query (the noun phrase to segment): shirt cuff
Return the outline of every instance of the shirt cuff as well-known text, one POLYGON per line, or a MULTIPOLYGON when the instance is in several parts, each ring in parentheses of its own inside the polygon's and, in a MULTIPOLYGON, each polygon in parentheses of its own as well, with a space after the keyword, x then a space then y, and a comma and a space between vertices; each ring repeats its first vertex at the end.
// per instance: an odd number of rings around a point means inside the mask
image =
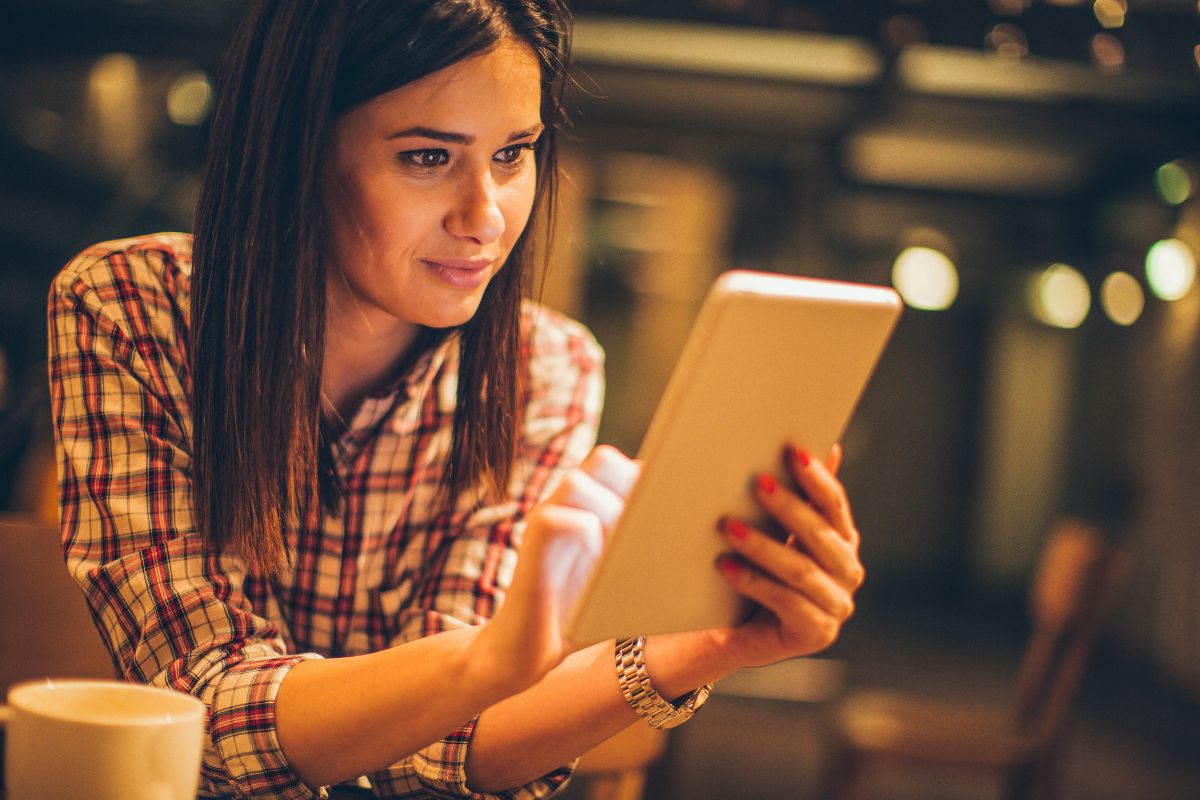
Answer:
POLYGON ((300 655, 240 662, 228 669, 216 680, 209 703, 210 713, 209 726, 211 742, 228 779, 242 796, 266 795, 287 800, 307 800, 320 796, 303 783, 292 770, 279 745, 275 719, 275 701, 280 684, 290 669, 302 661, 320 657, 313 654, 300 655))
POLYGON ((477 719, 471 721, 448 736, 423 749, 391 769, 371 776, 372 784, 382 796, 388 796, 389 789, 403 787, 411 791, 417 787, 411 786, 414 781, 428 793, 441 798, 470 798, 474 800, 538 800, 552 796, 565 785, 573 773, 574 762, 551 772, 522 786, 495 793, 476 792, 468 787, 465 764, 470 743, 477 719))

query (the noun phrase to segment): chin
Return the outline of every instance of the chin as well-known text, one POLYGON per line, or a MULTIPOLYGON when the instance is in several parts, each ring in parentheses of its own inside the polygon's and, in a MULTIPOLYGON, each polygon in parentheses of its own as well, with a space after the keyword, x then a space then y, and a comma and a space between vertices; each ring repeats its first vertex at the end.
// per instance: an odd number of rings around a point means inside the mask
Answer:
POLYGON ((454 307, 439 309, 433 313, 428 313, 420 315, 416 322, 423 326, 438 329, 445 329, 459 327, 471 321, 478 311, 481 298, 475 298, 470 302, 454 307))

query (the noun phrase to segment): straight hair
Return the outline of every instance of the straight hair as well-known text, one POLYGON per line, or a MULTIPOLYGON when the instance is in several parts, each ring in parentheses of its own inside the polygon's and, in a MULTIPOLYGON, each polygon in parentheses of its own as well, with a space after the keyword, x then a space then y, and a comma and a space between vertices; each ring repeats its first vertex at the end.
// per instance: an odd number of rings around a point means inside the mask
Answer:
MULTIPOLYGON (((300 524, 314 508, 336 506, 339 496, 320 399, 326 313, 325 222, 321 175, 337 118, 357 105, 510 40, 528 43, 540 63, 543 135, 535 154, 538 183, 531 218, 552 212, 556 187, 555 130, 562 121, 561 96, 567 61, 567 11, 559 0, 264 0, 253 7, 235 35, 224 63, 195 220, 189 357, 192 375, 194 525, 216 551, 239 556, 250 571, 275 576, 287 566, 287 526, 300 524)), ((437 347, 449 336, 459 336, 460 363, 449 456, 439 493, 441 511, 450 511, 461 494, 483 488, 480 498, 502 496, 510 482, 523 406, 520 304, 532 266, 531 224, 518 239, 505 267, 490 282, 473 319, 453 330, 421 330, 416 347, 437 347)))

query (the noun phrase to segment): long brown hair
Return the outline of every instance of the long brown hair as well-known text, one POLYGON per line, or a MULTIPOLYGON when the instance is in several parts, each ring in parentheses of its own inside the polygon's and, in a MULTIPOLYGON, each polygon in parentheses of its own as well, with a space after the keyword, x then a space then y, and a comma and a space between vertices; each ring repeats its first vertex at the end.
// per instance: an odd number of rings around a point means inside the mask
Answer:
MULTIPOLYGON (((320 481, 322 415, 320 397, 326 307, 321 174, 336 119, 354 106, 511 39, 528 43, 541 63, 542 117, 547 129, 536 152, 538 180, 533 212, 552 209, 555 189, 555 130, 561 120, 560 98, 567 57, 565 7, 557 0, 262 0, 249 11, 226 56, 195 221, 190 357, 193 380, 193 496, 196 527, 213 548, 240 556, 250 569, 271 575, 284 568, 287 558, 285 530, 311 502, 331 501, 320 481)), ((480 483, 495 493, 508 487, 520 421, 520 305, 531 264, 532 244, 528 227, 485 293, 475 317, 459 328, 460 370, 450 454, 441 492, 449 501, 480 483)), ((430 346, 454 332, 430 331, 419 340, 430 346)))

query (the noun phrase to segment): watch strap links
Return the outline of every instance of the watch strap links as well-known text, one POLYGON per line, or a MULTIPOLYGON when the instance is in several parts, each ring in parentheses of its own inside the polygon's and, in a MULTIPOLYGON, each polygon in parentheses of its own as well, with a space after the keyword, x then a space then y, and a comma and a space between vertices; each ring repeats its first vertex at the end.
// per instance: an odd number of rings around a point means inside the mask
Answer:
POLYGON ((645 637, 639 636, 617 641, 615 647, 615 661, 620 688, 625 698, 637 713, 646 719, 651 727, 669 729, 681 724, 691 718, 707 699, 712 689, 712 684, 706 684, 673 702, 667 700, 653 687, 646 670, 644 660, 645 637))

